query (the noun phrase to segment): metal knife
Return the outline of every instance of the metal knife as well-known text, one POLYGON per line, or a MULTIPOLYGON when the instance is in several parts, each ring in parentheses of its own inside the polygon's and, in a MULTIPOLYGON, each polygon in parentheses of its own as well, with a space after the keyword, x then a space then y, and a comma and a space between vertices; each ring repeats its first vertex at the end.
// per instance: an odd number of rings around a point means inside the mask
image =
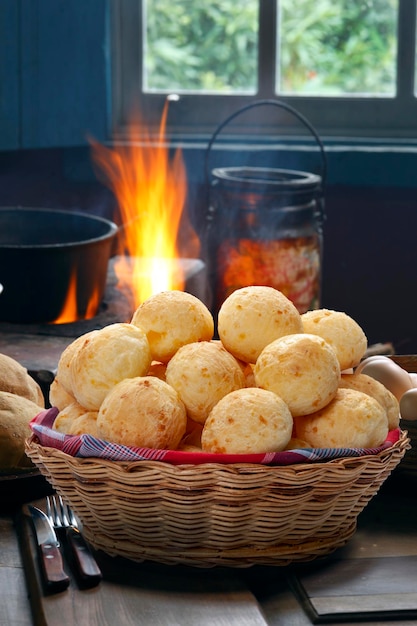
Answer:
POLYGON ((47 593, 54 593, 62 591, 68 588, 70 580, 63 568, 63 562, 60 550, 60 545, 55 532, 46 515, 42 510, 29 504, 28 507, 35 532, 38 546, 41 567, 47 593))

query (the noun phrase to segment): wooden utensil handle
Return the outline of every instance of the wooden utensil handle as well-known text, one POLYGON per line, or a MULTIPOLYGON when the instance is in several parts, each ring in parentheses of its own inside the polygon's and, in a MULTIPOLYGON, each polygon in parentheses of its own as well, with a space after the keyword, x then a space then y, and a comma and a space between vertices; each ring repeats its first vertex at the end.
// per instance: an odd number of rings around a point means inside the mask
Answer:
POLYGON ((84 583, 93 586, 99 583, 102 578, 102 573, 89 547, 81 533, 76 528, 69 528, 67 531, 67 538, 78 573, 84 583))
POLYGON ((54 593, 65 590, 69 586, 70 580, 63 568, 63 562, 61 553, 58 546, 50 543, 44 543, 39 546, 40 556, 40 560, 44 577, 47 592, 54 593))

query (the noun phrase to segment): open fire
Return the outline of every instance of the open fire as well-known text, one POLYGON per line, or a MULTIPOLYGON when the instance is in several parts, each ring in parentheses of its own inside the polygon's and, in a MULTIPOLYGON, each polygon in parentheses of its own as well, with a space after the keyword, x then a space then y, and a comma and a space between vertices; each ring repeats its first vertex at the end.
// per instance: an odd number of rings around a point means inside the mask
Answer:
MULTIPOLYGON (((132 130, 126 142, 117 145, 111 149, 92 141, 93 160, 117 199, 122 221, 121 236, 121 254, 115 265, 115 271, 118 278, 118 287, 128 298, 133 309, 154 293, 175 289, 184 290, 186 269, 182 261, 187 258, 197 259, 199 252, 199 240, 184 211, 187 192, 186 171, 181 151, 177 150, 171 159, 165 136, 168 107, 166 104, 163 112, 157 141, 153 143, 146 129, 142 129, 144 137, 140 144, 134 139, 132 130), (179 245, 180 233, 185 244, 179 245)), ((131 125, 131 130, 140 124, 138 116, 131 125)))
MULTIPOLYGON (((92 157, 99 177, 113 192, 117 203, 121 222, 118 234, 119 253, 113 266, 118 280, 117 288, 128 301, 132 312, 143 301, 153 294, 161 291, 175 289, 184 290, 187 274, 195 272, 195 263, 198 259, 200 247, 199 240, 186 214, 187 179, 181 149, 171 155, 166 140, 166 127, 168 108, 168 100, 162 115, 158 136, 155 140, 140 123, 139 114, 132 120, 126 140, 108 148, 91 138, 92 157), (136 141, 134 131, 138 126, 141 130, 141 142, 136 141)), ((55 324, 70 322, 77 318, 77 284, 75 274, 69 287, 65 304, 55 324)), ((98 309, 97 294, 93 295, 83 319, 90 319, 98 309)))

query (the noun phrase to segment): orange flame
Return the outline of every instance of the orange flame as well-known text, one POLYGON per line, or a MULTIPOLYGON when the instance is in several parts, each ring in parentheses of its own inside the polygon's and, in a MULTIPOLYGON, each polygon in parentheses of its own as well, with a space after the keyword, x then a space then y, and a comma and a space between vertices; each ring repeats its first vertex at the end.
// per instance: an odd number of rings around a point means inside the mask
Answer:
POLYGON ((73 271, 70 278, 69 284, 64 303, 58 318, 54 320, 53 324, 60 324, 72 322, 77 319, 77 282, 76 273, 77 272, 73 271))
MULTIPOLYGON (((177 150, 171 160, 165 137, 168 108, 166 103, 161 120, 158 139, 154 146, 147 130, 140 128, 145 137, 140 146, 133 136, 133 128, 137 127, 138 118, 133 122, 127 142, 108 148, 91 139, 93 160, 104 175, 104 181, 114 193, 120 210, 122 222, 121 232, 123 253, 114 265, 119 287, 128 297, 133 309, 151 295, 160 291, 184 288, 184 273, 179 262, 178 232, 184 225, 184 208, 187 190, 186 172, 181 150, 177 150)), ((191 235, 188 240, 193 242, 194 254, 198 245, 198 240, 188 221, 187 227, 191 235)))
MULTIPOLYGON (((74 269, 71 275, 64 303, 59 315, 52 323, 57 324, 71 323, 80 319, 78 311, 77 293, 78 289, 76 269, 74 269)), ((96 286, 90 295, 85 313, 81 318, 86 320, 90 319, 96 315, 100 302, 98 286, 96 286)))

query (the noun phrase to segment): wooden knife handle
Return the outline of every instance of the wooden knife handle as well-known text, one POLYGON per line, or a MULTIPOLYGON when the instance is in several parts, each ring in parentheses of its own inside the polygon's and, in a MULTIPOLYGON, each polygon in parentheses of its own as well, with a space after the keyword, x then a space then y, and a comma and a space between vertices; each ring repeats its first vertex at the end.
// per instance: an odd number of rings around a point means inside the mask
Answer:
POLYGON ((76 528, 67 528, 67 540, 79 575, 85 585, 94 586, 100 582, 102 578, 102 573, 87 543, 81 533, 76 528))
POLYGON ((54 593, 65 590, 69 586, 70 580, 63 568, 63 562, 61 553, 58 546, 50 543, 44 543, 39 546, 40 556, 40 560, 46 586, 46 590, 50 593, 54 593))

